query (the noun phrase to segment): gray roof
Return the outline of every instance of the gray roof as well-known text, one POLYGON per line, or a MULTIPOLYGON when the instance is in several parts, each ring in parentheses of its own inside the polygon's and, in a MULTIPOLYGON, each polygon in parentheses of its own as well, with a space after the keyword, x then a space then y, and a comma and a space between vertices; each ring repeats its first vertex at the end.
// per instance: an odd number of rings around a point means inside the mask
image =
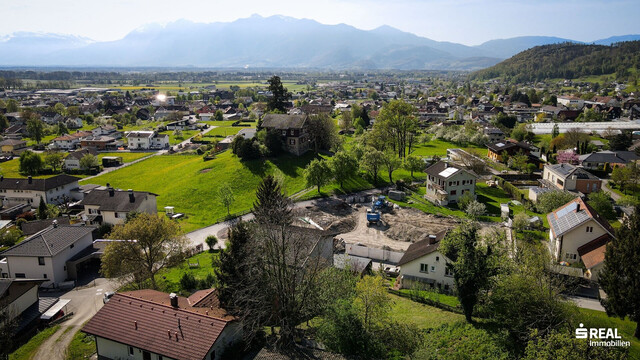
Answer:
POLYGON ((90 226, 59 225, 56 227, 51 226, 15 245, 0 254, 4 256, 54 256, 97 228, 90 226))
POLYGON ((342 254, 334 254, 333 260, 334 262, 334 267, 341 269, 346 269, 348 266, 351 271, 362 274, 372 262, 372 259, 352 255, 342 254))
POLYGON ((619 151, 615 152, 611 151, 601 151, 599 152, 594 152, 590 154, 581 155, 579 158, 581 162, 604 163, 621 163, 625 164, 639 159, 639 157, 632 151, 619 151))
POLYGON ((45 191, 80 181, 80 178, 64 174, 45 179, 32 179, 30 183, 28 178, 0 178, 0 189, 7 190, 24 190, 45 191))
POLYGON ((544 166, 561 177, 566 178, 570 176, 575 176, 579 179, 586 179, 599 180, 599 178, 594 175, 583 169, 567 163, 560 164, 546 165, 544 166))
POLYGON ((267 128, 271 128, 280 130, 295 129, 299 129, 303 127, 307 118, 307 115, 297 115, 275 114, 268 114, 263 117, 262 123, 262 127, 267 128))
POLYGON ((110 196, 109 190, 104 190, 94 189, 88 193, 80 203, 80 205, 97 205, 101 211, 113 211, 126 212, 135 211, 139 208, 140 204, 150 196, 157 196, 159 195, 147 192, 133 191, 134 202, 130 201, 129 191, 117 190, 113 190, 113 196, 110 196))
POLYGON ((65 159, 75 159, 79 160, 84 156, 87 154, 96 155, 97 155, 97 151, 95 149, 91 148, 84 148, 86 149, 77 150, 69 153, 65 159))

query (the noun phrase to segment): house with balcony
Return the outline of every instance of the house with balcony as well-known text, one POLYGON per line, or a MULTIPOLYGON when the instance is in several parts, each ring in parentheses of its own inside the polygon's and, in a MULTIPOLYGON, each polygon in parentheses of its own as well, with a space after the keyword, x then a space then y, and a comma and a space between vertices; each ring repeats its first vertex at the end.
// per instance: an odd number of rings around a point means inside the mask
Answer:
POLYGON ((127 132, 126 136, 128 143, 128 148, 131 150, 141 150, 160 149, 164 149, 169 147, 169 135, 165 134, 160 134, 155 131, 130 131, 132 132, 127 132))
POLYGON ((142 213, 157 214, 156 198, 158 195, 153 193, 129 190, 127 191, 119 190, 109 187, 105 189, 96 188, 87 193, 79 204, 84 207, 84 211, 78 215, 88 224, 100 224, 107 223, 113 225, 121 224, 125 222, 128 214, 132 212, 142 213))
POLYGON ((541 182, 544 187, 552 188, 556 188, 560 190, 578 192, 585 194, 598 191, 602 189, 602 180, 584 169, 567 163, 563 163, 561 164, 548 164, 544 166, 543 173, 543 178, 541 182))
POLYGON ((457 202, 461 196, 468 193, 475 198, 475 184, 478 176, 472 172, 455 165, 443 161, 439 161, 426 169, 427 176, 426 185, 426 191, 425 198, 437 205, 444 206, 457 202))

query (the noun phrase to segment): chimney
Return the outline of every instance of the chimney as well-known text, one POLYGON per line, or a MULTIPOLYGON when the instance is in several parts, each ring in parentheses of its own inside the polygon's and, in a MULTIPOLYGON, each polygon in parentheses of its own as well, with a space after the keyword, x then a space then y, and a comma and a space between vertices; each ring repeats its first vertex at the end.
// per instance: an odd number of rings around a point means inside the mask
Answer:
POLYGON ((109 196, 110 197, 114 197, 115 191, 112 187, 110 187, 108 188, 109 196))
POLYGON ((52 223, 53 227, 56 228, 58 227, 58 222, 57 220, 53 220, 52 223))
POLYGON ((128 189, 129 197, 129 199, 130 203, 134 203, 135 201, 135 199, 134 194, 132 189, 128 189))
POLYGON ((3 175, 0 175, 0 181, 3 181, 4 177, 3 175))
POLYGON ((32 176, 28 176, 28 184, 32 184, 32 176))
POLYGON ((178 298, 177 294, 173 293, 172 293, 169 295, 170 299, 170 303, 172 307, 178 307, 178 298))
POLYGON ((437 242, 436 239, 436 235, 429 235, 428 240, 429 238, 429 244, 435 244, 437 242))
POLYGON ((106 187, 109 188, 111 187, 109 182, 108 184, 107 182, 106 187))
POLYGON ((136 331, 138 329, 138 325, 137 321, 134 321, 134 326, 136 331))

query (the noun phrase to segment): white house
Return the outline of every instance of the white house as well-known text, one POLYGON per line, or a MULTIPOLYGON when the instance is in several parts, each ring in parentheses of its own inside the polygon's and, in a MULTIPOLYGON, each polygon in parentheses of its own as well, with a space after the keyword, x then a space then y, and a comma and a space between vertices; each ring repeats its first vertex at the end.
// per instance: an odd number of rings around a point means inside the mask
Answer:
POLYGON ((576 263, 582 261, 592 280, 597 280, 597 274, 604 262, 604 253, 606 249, 606 245, 614 236, 614 232, 607 220, 603 218, 592 208, 579 197, 546 215, 550 226, 549 237, 549 248, 554 260, 558 262, 576 263))
POLYGON ((89 154, 97 156, 97 151, 91 148, 85 148, 71 152, 65 157, 63 165, 63 169, 68 170, 81 170, 80 161, 85 155, 89 154))
POLYGON ((132 212, 156 214, 157 212, 156 198, 157 194, 130 190, 127 191, 117 190, 110 187, 105 190, 99 189, 95 189, 86 194, 80 203, 84 208, 84 213, 79 215, 89 223, 94 224, 108 223, 114 225, 124 223, 128 213, 132 212))
POLYGON ((399 280, 401 288, 436 288, 445 291, 452 291, 454 286, 453 272, 446 266, 450 262, 438 249, 441 241, 446 234, 446 230, 435 235, 431 235, 426 239, 417 242, 410 245, 403 256, 397 264, 400 268, 400 273, 399 280))
POLYGON ((426 169, 427 177, 425 198, 439 206, 446 205, 457 202, 460 196, 468 193, 475 198, 475 184, 477 177, 475 174, 462 168, 443 161, 439 161, 426 169))
POLYGON ((92 135, 92 133, 88 131, 80 131, 70 134, 66 134, 53 139, 49 147, 55 149, 72 150, 79 146, 82 138, 88 136, 92 135))
POLYGON ((0 175, 0 199, 4 205, 10 206, 20 204, 29 204, 33 207, 37 207, 41 198, 48 204, 53 204, 57 205, 74 198, 72 194, 72 190, 77 189, 80 178, 75 177, 64 174, 45 179, 21 178, 5 178, 0 175))
POLYGON ((155 131, 131 131, 126 134, 129 149, 134 150, 162 149, 169 147, 169 136, 166 134, 159 134, 155 131))
POLYGON ((212 288, 196 292, 188 298, 152 290, 140 290, 115 294, 82 328, 83 332, 95 336, 98 359, 118 359, 155 360, 159 359, 194 360, 214 360, 221 359, 225 349, 242 338, 241 325, 218 306, 219 302, 212 288))
POLYGON ((581 108, 585 105, 585 100, 575 96, 561 96, 557 97, 557 103, 563 105, 567 107, 577 108, 581 108))
POLYGON ((22 241, 0 254, 5 258, 0 263, 0 271, 2 277, 19 278, 45 279, 43 286, 57 287, 60 283, 69 279, 67 268, 67 261, 93 244, 93 231, 97 228, 89 226, 58 225, 54 224, 22 241))

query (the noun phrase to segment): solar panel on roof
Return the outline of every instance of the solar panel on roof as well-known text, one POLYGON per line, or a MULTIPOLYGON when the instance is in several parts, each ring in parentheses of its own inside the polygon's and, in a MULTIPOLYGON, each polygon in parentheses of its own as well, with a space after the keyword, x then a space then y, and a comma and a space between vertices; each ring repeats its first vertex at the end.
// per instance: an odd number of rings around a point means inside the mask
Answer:
POLYGON ((449 177, 450 176, 456 172, 458 171, 458 169, 453 167, 450 167, 446 169, 439 173, 439 176, 445 177, 449 177))
POLYGON ((496 146, 498 147, 502 147, 506 145, 503 143, 497 143, 496 146))
POLYGON ((568 213, 575 211, 577 207, 577 203, 575 202, 573 202, 567 206, 556 213, 557 217, 560 218, 564 216, 568 213))

